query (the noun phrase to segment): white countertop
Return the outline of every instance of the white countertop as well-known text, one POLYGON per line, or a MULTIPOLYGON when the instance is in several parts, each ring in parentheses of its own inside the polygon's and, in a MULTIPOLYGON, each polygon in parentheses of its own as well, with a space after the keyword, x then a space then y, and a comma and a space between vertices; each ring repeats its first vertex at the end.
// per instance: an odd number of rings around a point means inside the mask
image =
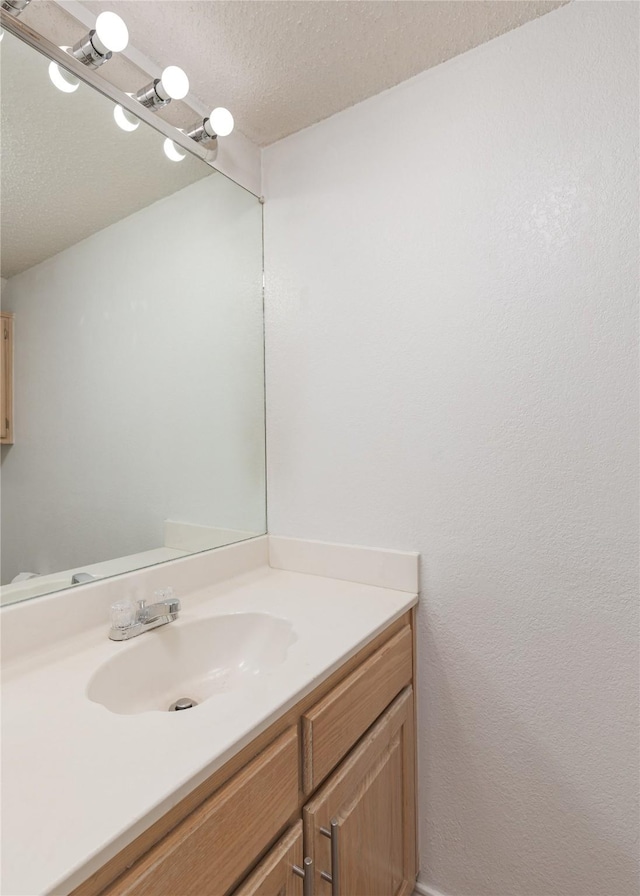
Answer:
MULTIPOLYGON (((407 592, 264 567, 181 597, 183 610, 173 627, 213 615, 243 612, 264 612, 290 620, 297 638, 290 647, 285 662, 261 678, 255 688, 217 695, 185 713, 147 712, 136 715, 119 715, 88 699, 85 692, 93 672, 118 651, 134 649, 137 641, 110 642, 105 625, 80 633, 54 646, 15 660, 4 668, 2 687, 2 896, 33 896, 68 893, 118 852, 381 631, 417 602, 416 596, 407 592)), ((140 638, 154 638, 153 630, 140 638)))

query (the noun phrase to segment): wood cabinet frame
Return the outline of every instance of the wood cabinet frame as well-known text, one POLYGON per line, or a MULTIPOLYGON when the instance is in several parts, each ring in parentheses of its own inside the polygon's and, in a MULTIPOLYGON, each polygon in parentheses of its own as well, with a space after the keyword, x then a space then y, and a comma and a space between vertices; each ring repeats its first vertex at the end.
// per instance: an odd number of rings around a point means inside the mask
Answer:
POLYGON ((14 438, 13 416, 14 412, 13 405, 13 334, 14 314, 7 312, 0 312, 1 335, 0 348, 0 444, 13 444, 14 438))

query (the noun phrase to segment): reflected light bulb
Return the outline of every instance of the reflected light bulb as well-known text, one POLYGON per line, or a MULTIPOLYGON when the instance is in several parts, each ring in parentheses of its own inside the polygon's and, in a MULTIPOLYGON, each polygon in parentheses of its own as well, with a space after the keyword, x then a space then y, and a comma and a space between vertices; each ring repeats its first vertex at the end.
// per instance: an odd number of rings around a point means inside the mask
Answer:
POLYGON ((67 93, 72 93, 76 91, 80 84, 79 80, 70 73, 52 61, 49 65, 48 69, 49 77, 54 86, 61 91, 67 93))
POLYGON ((92 40, 96 48, 102 55, 106 55, 109 51, 114 52, 120 52, 127 47, 129 38, 127 26, 121 17, 112 12, 106 11, 98 15, 95 26, 95 33, 92 40))
POLYGON ((120 105, 118 103, 114 108, 113 115, 116 123, 123 131, 130 132, 134 131, 138 128, 140 121, 137 117, 120 105))
POLYGON ((179 100, 183 99, 189 93, 189 81, 185 72, 177 66, 168 66, 163 71, 159 82, 156 86, 156 91, 162 100, 174 99, 179 100))
POLYGON ((164 152, 168 159, 177 162, 182 161, 186 156, 186 152, 182 152, 171 139, 167 138, 164 142, 163 147, 164 152))
POLYGON ((234 120, 232 114, 226 108, 220 107, 216 107, 211 113, 209 117, 209 121, 212 129, 217 136, 226 137, 233 131, 234 125, 234 120))

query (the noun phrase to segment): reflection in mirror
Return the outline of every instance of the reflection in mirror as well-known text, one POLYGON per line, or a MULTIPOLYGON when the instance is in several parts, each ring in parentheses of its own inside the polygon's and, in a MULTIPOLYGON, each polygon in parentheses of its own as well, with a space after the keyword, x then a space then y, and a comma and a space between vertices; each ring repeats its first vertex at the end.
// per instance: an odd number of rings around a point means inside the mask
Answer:
MULTIPOLYGON (((164 137, 142 121, 133 131, 116 126, 113 103, 82 82, 72 93, 56 89, 48 76, 49 60, 6 32, 1 45, 2 105, 2 313, 13 326, 13 407, 2 405, 13 417, 13 433, 2 432, 2 603, 7 603, 71 586, 73 578, 108 576, 263 533, 265 529, 263 334, 262 305, 262 218, 259 200, 189 153, 175 162, 163 152, 164 137)), ((11 377, 10 360, 3 367, 3 392, 11 377)))

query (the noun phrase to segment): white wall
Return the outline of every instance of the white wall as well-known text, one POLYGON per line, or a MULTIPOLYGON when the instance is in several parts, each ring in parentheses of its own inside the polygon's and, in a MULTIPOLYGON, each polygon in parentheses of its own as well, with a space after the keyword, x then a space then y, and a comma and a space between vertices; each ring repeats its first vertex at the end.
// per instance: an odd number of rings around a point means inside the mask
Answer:
POLYGON ((264 151, 269 529, 274 534, 421 551, 422 563, 419 648, 420 851, 423 882, 455 896, 628 896, 635 893, 638 825, 637 400, 636 352, 638 247, 638 4, 573 3, 264 151))
POLYGON ((46 574, 162 546, 164 519, 231 529, 264 531, 264 400, 263 396, 261 210, 258 200, 219 174, 213 174, 100 232, 10 280, 3 294, 3 307, 15 312, 15 445, 2 448, 2 576, 5 583, 21 570, 46 574))

